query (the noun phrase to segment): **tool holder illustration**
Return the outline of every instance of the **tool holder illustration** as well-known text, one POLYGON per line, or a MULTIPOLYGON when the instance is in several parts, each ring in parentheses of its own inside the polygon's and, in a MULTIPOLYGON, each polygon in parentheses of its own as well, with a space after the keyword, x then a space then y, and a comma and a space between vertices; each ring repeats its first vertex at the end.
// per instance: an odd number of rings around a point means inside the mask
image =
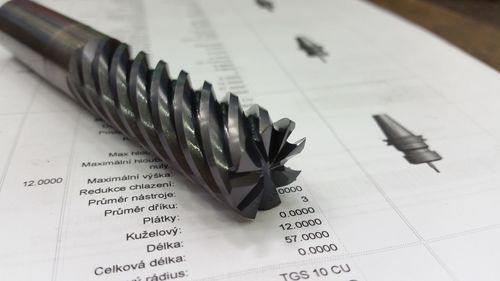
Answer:
POLYGON ((423 137, 419 135, 414 134, 386 114, 373 115, 373 117, 378 125, 384 133, 387 138, 387 145, 393 145, 398 150, 404 153, 404 156, 407 161, 412 164, 417 164, 426 163, 437 172, 440 172, 432 162, 441 160, 442 158, 437 152, 430 150, 423 137))
POLYGON ((326 58, 328 54, 324 49, 324 48, 310 39, 304 36, 297 36, 296 39, 300 49, 304 51, 308 56, 313 57, 318 57, 321 61, 326 63, 326 58))
POLYGON ((272 1, 268 0, 255 0, 257 5, 258 5, 263 8, 271 12, 274 10, 274 3, 272 1))
POLYGON ((81 105, 179 171, 193 182, 201 186, 214 197, 244 217, 255 218, 257 210, 269 209, 281 203, 275 187, 293 182, 299 173, 284 166, 291 157, 301 152, 305 144, 305 138, 293 144, 286 141, 296 125, 286 118, 273 123, 267 111, 256 104, 243 112, 237 96, 229 94, 223 102, 216 101, 211 84, 205 82, 200 90, 193 90, 187 73, 182 70, 176 80, 170 79, 166 62, 160 61, 153 70, 149 68, 146 53, 140 52, 131 61, 128 46, 121 42, 38 4, 23 0, 13 0, 0 7, 0 25, 1 43, 14 54, 16 58, 81 105))

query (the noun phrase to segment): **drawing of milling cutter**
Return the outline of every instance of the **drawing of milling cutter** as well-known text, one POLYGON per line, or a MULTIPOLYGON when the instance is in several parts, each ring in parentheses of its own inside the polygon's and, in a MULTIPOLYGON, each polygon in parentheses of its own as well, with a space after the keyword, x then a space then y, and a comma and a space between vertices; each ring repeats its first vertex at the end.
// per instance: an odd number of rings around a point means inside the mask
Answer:
POLYGON ((300 172, 284 167, 285 162, 302 150, 305 144, 305 138, 293 144, 286 142, 296 123, 286 118, 273 123, 266 109, 256 105, 243 113, 237 96, 229 94, 225 101, 218 102, 209 83, 205 82, 201 90, 193 90, 187 73, 182 70, 176 80, 170 80, 166 62, 160 61, 154 69, 149 69, 146 54, 141 52, 131 61, 128 46, 95 30, 40 5, 26 0, 13 0, 0 7, 0 42, 24 64, 84 107, 179 171, 193 182, 199 185, 224 204, 244 217, 255 218, 257 210, 269 209, 281 203, 275 187, 293 182, 300 172))
POLYGON ((373 117, 387 138, 386 142, 388 145, 392 145, 398 150, 404 153, 407 161, 412 164, 417 164, 426 163, 437 172, 440 172, 432 162, 441 160, 442 158, 436 151, 429 150, 429 146, 425 143, 426 140, 421 135, 415 135, 394 120, 386 114, 381 114, 379 115, 374 115, 373 117))
POLYGON ((313 56, 319 57, 321 61, 326 62, 326 61, 325 57, 329 54, 325 51, 324 51, 323 47, 317 44, 311 40, 304 36, 300 36, 296 37, 297 44, 299 44, 299 48, 306 52, 308 56, 314 57, 313 56))

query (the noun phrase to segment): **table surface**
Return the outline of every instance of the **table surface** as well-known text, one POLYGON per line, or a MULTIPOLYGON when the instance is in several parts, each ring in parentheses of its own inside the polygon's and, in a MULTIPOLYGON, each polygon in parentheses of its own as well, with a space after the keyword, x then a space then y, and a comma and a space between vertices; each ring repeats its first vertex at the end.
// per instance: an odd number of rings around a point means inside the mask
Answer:
POLYGON ((494 0, 370 0, 370 1, 414 22, 436 34, 467 52, 486 63, 500 72, 500 16, 500 1, 494 0))

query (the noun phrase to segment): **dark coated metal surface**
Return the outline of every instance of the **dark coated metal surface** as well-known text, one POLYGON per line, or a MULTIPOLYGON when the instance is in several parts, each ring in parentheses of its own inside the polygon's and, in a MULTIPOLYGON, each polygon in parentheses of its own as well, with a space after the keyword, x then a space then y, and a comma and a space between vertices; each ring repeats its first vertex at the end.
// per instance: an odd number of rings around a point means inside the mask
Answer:
POLYGON ((229 94, 223 102, 216 101, 211 84, 206 81, 200 90, 193 90, 187 73, 182 71, 175 80, 170 79, 166 62, 161 61, 151 70, 145 53, 141 52, 131 59, 127 45, 33 2, 22 0, 6 2, 0 9, 0 23, 1 43, 13 53, 18 59, 83 106, 181 172, 227 206, 247 218, 254 218, 258 209, 269 209, 281 203, 275 187, 292 183, 299 173, 284 166, 291 157, 301 152, 305 144, 305 138, 293 144, 286 141, 295 127, 295 122, 285 118, 273 123, 267 111, 256 104, 244 113, 236 95, 229 94))

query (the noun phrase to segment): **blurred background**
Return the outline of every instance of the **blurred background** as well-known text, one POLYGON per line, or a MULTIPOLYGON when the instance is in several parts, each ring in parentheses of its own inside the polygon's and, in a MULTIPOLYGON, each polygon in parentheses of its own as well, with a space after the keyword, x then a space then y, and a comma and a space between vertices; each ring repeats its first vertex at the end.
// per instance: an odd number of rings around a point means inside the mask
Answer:
POLYGON ((451 43, 457 46, 496 69, 500 71, 500 1, 496 0, 368 0, 371 2, 395 13, 423 27, 440 36, 451 43))

